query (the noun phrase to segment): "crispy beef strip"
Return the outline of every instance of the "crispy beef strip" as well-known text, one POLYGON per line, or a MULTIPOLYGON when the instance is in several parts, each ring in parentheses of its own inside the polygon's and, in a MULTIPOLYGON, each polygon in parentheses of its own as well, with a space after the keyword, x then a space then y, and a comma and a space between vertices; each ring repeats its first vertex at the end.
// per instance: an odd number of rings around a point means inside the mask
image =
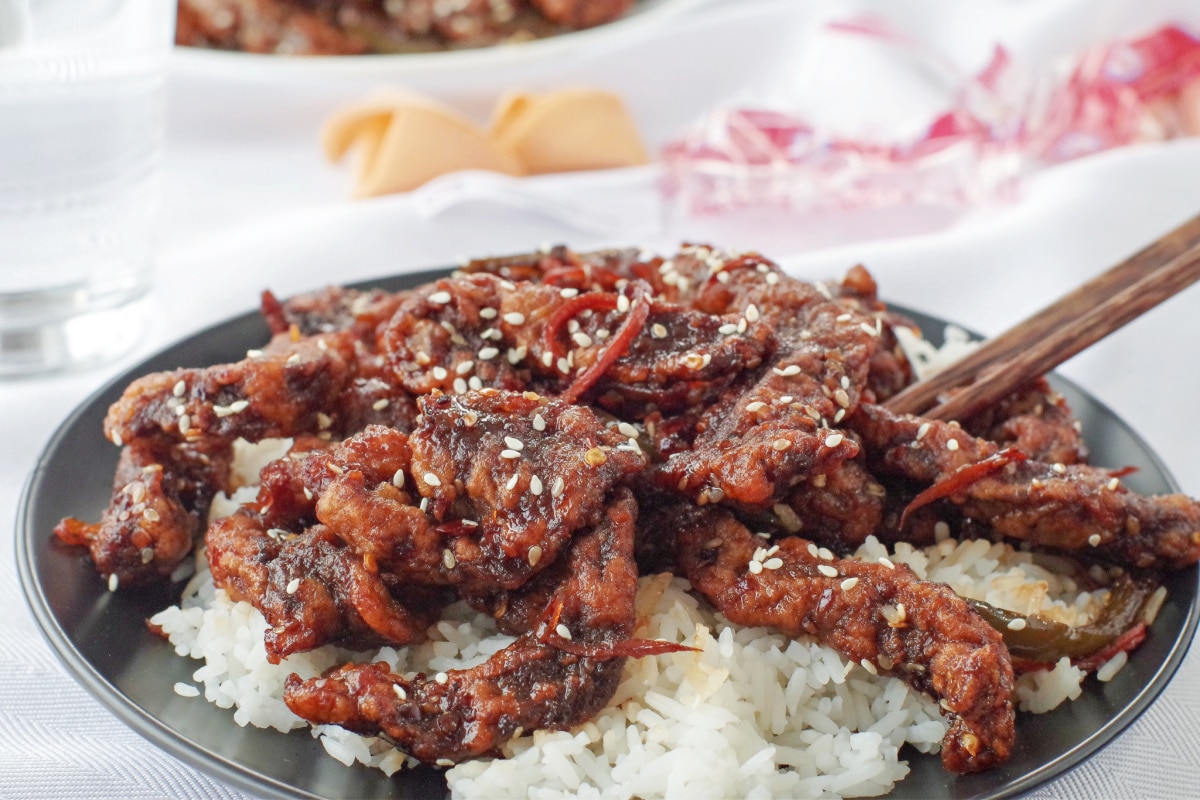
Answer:
MULTIPOLYGON (((1085 552, 1137 568, 1184 568, 1200 561, 1200 505, 1183 495, 1145 497, 1129 491, 1107 470, 1076 464, 1050 464, 1025 459, 989 471, 953 486, 948 498, 967 519, 977 520, 999 534, 1038 546, 1073 552, 1085 552)), ((894 414, 879 406, 863 405, 850 424, 862 437, 874 472, 898 475, 927 486, 953 480, 958 472, 1000 455, 999 445, 973 437, 956 424, 894 414)))
POLYGON ((699 502, 723 502, 744 509, 769 509, 797 482, 810 475, 828 473, 859 452, 856 441, 835 428, 857 406, 878 340, 874 320, 827 297, 814 286, 783 277, 767 261, 744 255, 736 263, 716 261, 714 275, 727 275, 727 281, 714 280, 703 285, 695 299, 696 305, 723 313, 737 307, 748 325, 771 326, 780 344, 767 369, 742 391, 732 390, 702 416, 692 450, 671 455, 657 470, 656 479, 663 488, 674 488, 699 502))
POLYGON ((907 567, 822 557, 816 545, 796 536, 779 539, 773 545, 752 534, 726 510, 681 506, 676 516, 677 559, 682 575, 726 617, 741 625, 770 626, 792 637, 807 633, 873 672, 893 675, 937 699, 951 725, 942 743, 942 764, 950 771, 962 773, 983 770, 1008 760, 1014 741, 1013 670, 1001 637, 946 585, 919 580, 907 567))
MULTIPOLYGON (((515 393, 486 389, 460 396, 434 394, 421 400, 424 421, 411 437, 413 485, 427 501, 429 515, 445 539, 446 554, 438 547, 439 571, 424 576, 424 581, 463 583, 472 587, 516 589, 554 562, 576 531, 596 525, 614 486, 643 469, 647 459, 627 436, 600 423, 592 411, 531 393, 515 393)), ((354 506, 329 502, 330 515, 326 515, 324 502, 317 510, 324 521, 349 538, 362 534, 365 527, 336 521, 331 514, 354 506)), ((402 564, 392 565, 397 572, 408 568, 402 564)))
POLYGON ((441 604, 429 601, 432 594, 426 590, 411 592, 425 602, 403 603, 392 590, 413 590, 389 581, 329 530, 317 525, 301 534, 283 534, 266 528, 254 514, 244 510, 213 522, 206 535, 207 553, 215 586, 226 589, 234 600, 245 600, 261 611, 269 626, 264 637, 268 660, 275 664, 292 653, 310 650, 330 642, 357 649, 388 644, 401 645, 423 640, 426 628, 435 621, 441 604))
POLYGON ((1045 378, 1039 378, 1030 385, 1019 390, 964 423, 964 428, 975 437, 993 442, 1001 446, 1012 444, 1033 460, 1046 463, 1081 464, 1087 462, 1088 452, 1082 440, 1081 427, 1061 394, 1052 391, 1045 378))
POLYGON ((558 582, 547 608, 539 609, 533 628, 479 666, 432 676, 418 674, 410 678, 393 674, 385 663, 340 666, 320 678, 305 680, 289 675, 284 700, 295 713, 317 724, 333 723, 365 735, 385 735, 412 756, 427 762, 456 761, 492 753, 521 730, 566 729, 591 717, 607 703, 620 680, 626 644, 635 624, 636 569, 631 551, 636 504, 626 489, 618 491, 596 527, 575 537, 564 556, 558 582))
POLYGON ((63 519, 53 532, 66 544, 87 547, 97 570, 112 586, 129 587, 167 578, 191 551, 194 539, 201 532, 212 496, 228 487, 232 458, 232 447, 219 444, 208 446, 198 443, 135 442, 122 448, 114 480, 112 497, 98 524, 71 518, 63 519))

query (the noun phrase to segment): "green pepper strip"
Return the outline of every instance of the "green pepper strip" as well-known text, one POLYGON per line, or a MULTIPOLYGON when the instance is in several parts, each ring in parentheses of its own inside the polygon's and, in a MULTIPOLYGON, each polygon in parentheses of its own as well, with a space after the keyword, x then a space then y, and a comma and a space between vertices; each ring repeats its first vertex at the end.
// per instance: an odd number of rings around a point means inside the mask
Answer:
POLYGON ((1157 587, 1157 582, 1149 579, 1136 580, 1125 573, 1114 582, 1104 607, 1097 619, 1086 625, 1074 627, 1035 615, 1026 616, 994 606, 983 601, 967 600, 968 604, 990 625, 999 632, 1015 661, 1030 662, 1033 668, 1054 663, 1065 656, 1077 663, 1102 651, 1124 637, 1127 646, 1120 649, 1133 649, 1143 637, 1131 635, 1139 625, 1144 632, 1141 614, 1147 600, 1157 587), (1018 619, 1025 620, 1025 626, 1019 630, 1010 629, 1009 624, 1018 619))

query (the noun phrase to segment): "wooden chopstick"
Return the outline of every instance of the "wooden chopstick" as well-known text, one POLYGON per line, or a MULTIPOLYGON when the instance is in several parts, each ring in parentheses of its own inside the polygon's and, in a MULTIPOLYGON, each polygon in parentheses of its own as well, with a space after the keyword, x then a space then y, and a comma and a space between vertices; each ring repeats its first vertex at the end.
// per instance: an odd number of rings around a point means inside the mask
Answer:
POLYGON ((919 413, 931 419, 965 419, 1051 369, 1200 279, 1200 216, 1197 216, 1062 298, 989 341, 964 359, 905 389, 883 404, 896 413, 919 413), (939 398, 952 389, 960 389, 938 403, 939 398))

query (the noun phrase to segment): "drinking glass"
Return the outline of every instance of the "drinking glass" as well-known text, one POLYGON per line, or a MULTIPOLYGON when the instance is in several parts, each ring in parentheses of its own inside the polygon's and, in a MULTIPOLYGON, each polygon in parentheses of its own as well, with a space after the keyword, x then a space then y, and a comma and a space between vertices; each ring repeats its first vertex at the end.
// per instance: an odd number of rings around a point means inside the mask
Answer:
POLYGON ((175 0, 0 0, 0 379, 87 366, 115 358, 136 343, 144 322, 146 296, 150 287, 159 175, 163 144, 166 67, 173 38, 175 0))

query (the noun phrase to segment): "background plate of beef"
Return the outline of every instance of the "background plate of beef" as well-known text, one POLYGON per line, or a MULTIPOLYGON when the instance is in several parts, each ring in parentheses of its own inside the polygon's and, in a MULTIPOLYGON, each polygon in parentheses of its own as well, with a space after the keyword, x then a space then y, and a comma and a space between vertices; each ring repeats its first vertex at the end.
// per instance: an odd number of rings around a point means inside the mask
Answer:
MULTIPOLYGON (((93 519, 107 505, 118 451, 102 434, 102 418, 127 384, 147 372, 233 361, 266 341, 269 332, 256 311, 203 330, 146 360, 90 397, 61 426, 49 442, 25 488, 17 518, 17 560, 23 591, 45 638, 74 678, 134 730, 177 758, 257 796, 393 798, 445 796, 446 788, 440 772, 430 769, 403 770, 392 778, 360 766, 346 767, 326 755, 320 743, 304 729, 287 734, 235 725, 231 711, 173 692, 176 681, 188 681, 200 663, 176 656, 170 643, 147 630, 144 619, 178 601, 182 584, 110 593, 84 554, 57 544, 51 531, 64 515, 93 519)), ((1010 763, 979 775, 955 776, 943 771, 939 756, 903 751, 913 772, 889 796, 899 798, 998 798, 1020 795, 1074 767, 1116 737, 1154 701, 1182 662, 1197 626, 1197 567, 1167 575, 1169 596, 1146 641, 1115 679, 1104 685, 1089 677, 1082 697, 1044 715, 1018 715, 1018 743, 1010 763)), ((1094 464, 1112 467, 1134 466, 1138 471, 1122 480, 1142 494, 1179 491, 1159 459, 1126 423, 1074 385, 1054 379, 1083 423, 1094 464)), ((366 283, 391 290, 414 286, 447 274, 441 270, 366 283)), ((944 322, 900 309, 918 321, 929 338, 939 343, 944 322)))
POLYGON ((491 70, 528 65, 551 65, 558 70, 563 59, 572 58, 591 49, 622 42, 654 30, 699 4, 703 0, 635 0, 632 6, 617 18, 591 27, 571 29, 541 21, 534 25, 538 39, 490 44, 469 42, 447 47, 436 46, 432 40, 389 45, 399 51, 332 56, 255 53, 217 47, 179 45, 172 59, 187 73, 237 80, 276 77, 370 77, 378 79, 447 79, 469 83, 473 79, 487 80, 491 70))

